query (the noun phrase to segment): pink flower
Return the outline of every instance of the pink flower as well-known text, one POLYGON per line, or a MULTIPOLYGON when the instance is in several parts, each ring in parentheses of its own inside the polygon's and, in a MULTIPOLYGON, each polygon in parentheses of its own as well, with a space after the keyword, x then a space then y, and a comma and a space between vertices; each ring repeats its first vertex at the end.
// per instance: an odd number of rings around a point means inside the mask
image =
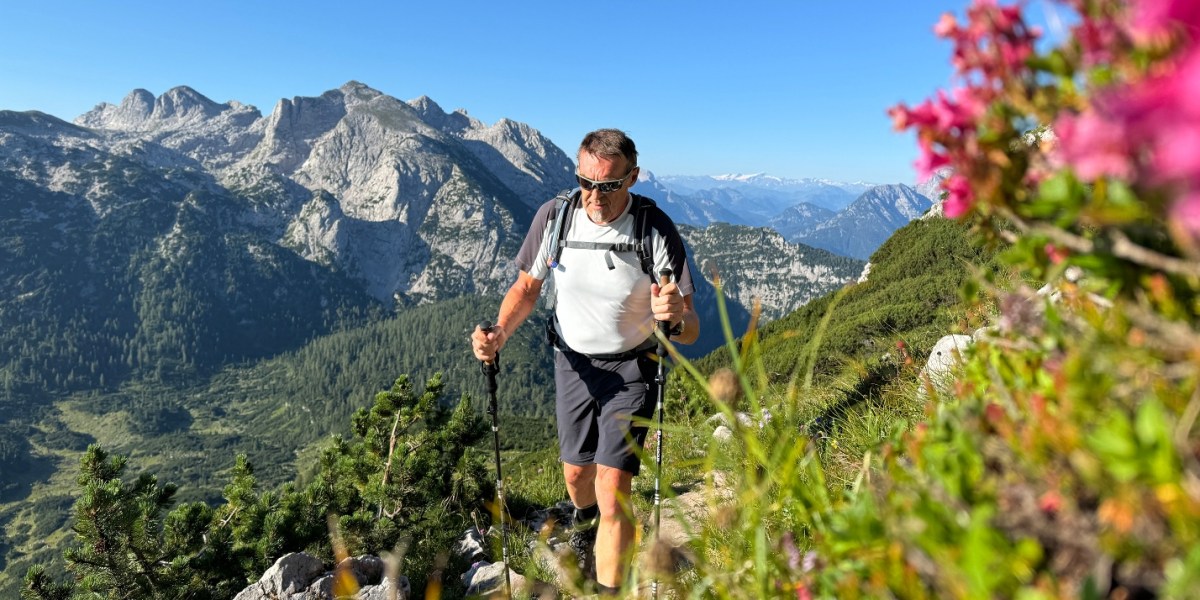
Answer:
POLYGON ((896 131, 902 131, 908 128, 912 123, 910 117, 910 110, 905 104, 901 103, 888 109, 887 113, 892 120, 893 128, 896 131))
POLYGON ((1134 34, 1143 38, 1152 37, 1169 33, 1172 28, 1182 26, 1191 28, 1194 32, 1196 27, 1200 25, 1200 4, 1193 0, 1143 0, 1134 4, 1134 16, 1132 26, 1134 34))
POLYGON ((1061 510, 1064 503, 1062 496, 1056 490, 1051 490, 1044 493, 1038 500, 1039 507, 1044 513, 1051 514, 1057 513, 1061 510))
POLYGON ((1195 181, 1200 180, 1200 122, 1180 122, 1176 127, 1160 132, 1154 151, 1155 163, 1159 176, 1170 180, 1195 181))
POLYGON ((1151 168, 1144 169, 1146 182, 1154 183, 1189 183, 1200 179, 1200 104, 1195 99, 1200 96, 1200 46, 1190 50, 1164 72, 1126 87, 1114 89, 1096 99, 1095 108, 1120 128, 1105 135, 1121 140, 1105 147, 1130 155, 1149 155, 1151 168))
POLYGON ((1056 265, 1061 263, 1069 256, 1065 249, 1059 247, 1052 244, 1046 244, 1044 250, 1051 263, 1056 265))
POLYGON ((1116 23, 1109 19, 1098 19, 1090 17, 1084 17, 1079 24, 1073 28, 1073 36, 1078 42, 1083 53, 1083 65, 1092 66, 1106 63, 1112 61, 1114 49, 1120 36, 1116 23))
POLYGON ((1125 127, 1120 123, 1108 119, 1089 109, 1080 115, 1064 114, 1055 121, 1054 130, 1058 138, 1057 158, 1073 168, 1077 176, 1088 181, 1105 176, 1128 178, 1134 172, 1129 158, 1130 150, 1125 127))
POLYGON ((967 213, 970 209, 974 200, 974 194, 969 181, 963 176, 959 174, 953 174, 942 182, 943 189, 947 190, 947 196, 943 205, 945 215, 949 218, 957 218, 967 213))
POLYGON ((934 27, 934 32, 938 37, 949 38, 953 36, 957 30, 958 26, 955 16, 949 12, 943 13, 939 21, 934 27))
POLYGON ((1195 245, 1200 239, 1200 190, 1193 190, 1179 199, 1171 206, 1169 218, 1169 227, 1179 236, 1183 236, 1185 242, 1195 245))
POLYGON ((950 164, 949 158, 943 154, 936 152, 928 140, 922 139, 919 143, 920 153, 917 159, 914 163, 918 181, 926 181, 931 178, 935 171, 950 164))
POLYGON ((901 131, 910 127, 926 128, 933 125, 938 121, 931 101, 927 99, 918 106, 911 108, 902 103, 895 106, 887 111, 892 118, 895 130, 901 131))

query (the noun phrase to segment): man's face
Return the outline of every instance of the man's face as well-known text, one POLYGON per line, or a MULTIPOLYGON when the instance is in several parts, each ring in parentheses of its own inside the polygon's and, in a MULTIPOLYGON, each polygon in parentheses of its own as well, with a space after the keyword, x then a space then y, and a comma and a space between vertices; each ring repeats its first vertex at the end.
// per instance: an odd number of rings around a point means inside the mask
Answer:
POLYGON ((578 174, 589 180, 603 182, 621 179, 620 187, 610 192, 602 192, 597 186, 580 186, 594 188, 589 191, 585 189, 581 191, 583 207, 591 221, 600 225, 605 225, 610 223, 622 214, 629 200, 629 188, 637 177, 637 167, 630 171, 627 160, 622 156, 600 156, 585 152, 579 158, 578 174))

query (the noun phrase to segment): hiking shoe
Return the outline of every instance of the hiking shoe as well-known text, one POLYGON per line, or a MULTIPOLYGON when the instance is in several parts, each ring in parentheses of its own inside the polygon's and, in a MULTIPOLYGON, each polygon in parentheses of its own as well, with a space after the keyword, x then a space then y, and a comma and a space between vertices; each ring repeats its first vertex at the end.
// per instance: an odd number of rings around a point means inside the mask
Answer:
POLYGON ((579 572, 587 581, 595 581, 596 576, 595 569, 595 557, 594 548, 598 529, 594 526, 572 530, 568 538, 568 545, 573 551, 578 561, 579 572))

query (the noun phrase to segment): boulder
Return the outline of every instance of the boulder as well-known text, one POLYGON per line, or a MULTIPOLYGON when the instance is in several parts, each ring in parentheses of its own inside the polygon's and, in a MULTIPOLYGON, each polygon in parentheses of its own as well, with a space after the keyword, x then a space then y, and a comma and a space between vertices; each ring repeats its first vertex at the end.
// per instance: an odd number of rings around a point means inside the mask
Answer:
POLYGON ((236 596, 234 600, 264 600, 287 597, 306 590, 315 579, 325 571, 321 560, 304 553, 290 553, 279 558, 263 575, 259 581, 246 588, 236 596))
MULTIPOLYGON (((466 587, 466 596, 488 598, 498 594, 502 597, 505 591, 505 562, 492 563, 484 562, 479 562, 472 565, 471 569, 462 576, 462 581, 466 587)), ((513 597, 527 596, 529 588, 529 581, 522 575, 514 571, 509 571, 513 597)))
MULTIPOLYGON (((338 569, 327 572, 321 560, 304 553, 292 553, 281 557, 271 568, 267 570, 259 581, 244 589, 236 596, 234 600, 332 600, 335 579, 338 569)), ((338 568, 353 578, 358 588, 358 599, 363 600, 391 600, 393 589, 400 600, 411 597, 411 585, 406 577, 400 575, 395 583, 385 576, 385 564, 382 558, 371 555, 344 558, 338 568)))
MULTIPOLYGON (((954 372, 957 367, 962 364, 963 355, 973 342, 972 335, 944 335, 935 345, 930 354, 926 364, 921 371, 922 379, 926 379, 939 393, 948 393, 954 380, 954 372)), ((920 393, 925 394, 924 385, 920 393)))
POLYGON ((361 588, 358 595, 358 600, 393 600, 392 591, 396 592, 395 596, 396 600, 407 600, 412 597, 411 584, 406 576, 400 576, 396 584, 393 584, 391 579, 385 577, 378 585, 368 586, 361 588))
POLYGON ((719 441, 726 442, 733 438, 734 434, 731 428, 724 425, 718 425, 713 432, 713 437, 719 441))
POLYGON ((453 551, 455 555, 465 558, 468 562, 473 563, 479 562, 488 559, 484 536, 478 529, 473 527, 465 532, 461 538, 456 542, 453 551))
POLYGON ((308 597, 314 600, 318 599, 333 598, 333 584, 339 570, 343 570, 353 578, 360 589, 378 584, 384 580, 384 563, 381 558, 371 555, 345 558, 335 570, 320 577, 308 586, 308 597))

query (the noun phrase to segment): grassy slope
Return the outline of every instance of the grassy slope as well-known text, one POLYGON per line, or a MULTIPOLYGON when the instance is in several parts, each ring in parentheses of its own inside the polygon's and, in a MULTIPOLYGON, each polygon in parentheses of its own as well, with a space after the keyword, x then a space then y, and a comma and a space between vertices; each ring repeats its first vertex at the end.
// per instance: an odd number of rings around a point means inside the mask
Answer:
MULTIPOLYGON (((183 481, 182 497, 214 497, 225 482, 225 472, 237 451, 249 452, 262 474, 276 473, 277 483, 291 478, 314 441, 347 427, 349 414, 391 381, 372 381, 365 373, 411 374, 419 381, 432 374, 430 365, 442 365, 452 386, 480 398, 474 362, 466 352, 466 333, 479 315, 495 314, 495 306, 468 298, 441 308, 423 307, 383 323, 322 338, 301 351, 245 368, 226 370, 205 386, 172 397, 168 391, 132 386, 119 394, 73 398, 58 405, 57 424, 46 424, 49 431, 62 427, 78 434, 73 445, 91 437, 118 453, 131 455, 135 468, 156 471, 162 480, 183 481), (173 435, 153 437, 138 431, 138 416, 129 411, 111 411, 114 404, 186 407, 186 425, 173 435), (343 377, 311 379, 310 373, 332 360, 343 377), (424 351, 400 350, 398 345, 421 343, 424 351), (305 398, 335 398, 334 402, 305 402, 305 398)), ((972 247, 963 225, 938 219, 915 222, 898 232, 873 255, 870 280, 822 298, 759 330, 767 380, 780 395, 801 398, 802 419, 817 429, 815 438, 836 441, 826 452, 827 461, 852 463, 865 439, 915 415, 912 405, 889 405, 889 391, 907 372, 895 342, 903 340, 918 365, 941 335, 965 328, 967 319, 958 306, 958 289, 972 266, 988 264, 991 256, 972 247), (813 385, 797 386, 812 371, 813 385)), ((0 516, 10 548, 0 585, 7 592, 30 564, 58 558, 80 449, 38 444, 38 452, 59 466, 47 480, 35 484, 25 503, 0 505, 0 516)), ((700 480, 710 448, 699 418, 669 409, 666 486, 700 480)), ((539 507, 562 497, 553 451, 524 455, 505 453, 511 482, 510 504, 539 507)), ((525 386, 537 384, 533 352, 541 346, 537 327, 524 327, 519 344, 510 344, 501 391, 502 412, 538 415, 537 399, 526 398, 525 386)), ((528 424, 512 421, 502 425, 502 439, 546 446, 552 433, 535 415, 528 424)), ((695 363, 706 375, 730 363, 728 351, 718 351, 695 363)), ((653 482, 651 468, 634 484, 640 506, 647 504, 653 482)))
MULTIPOLYGON (((834 474, 850 478, 861 462, 862 450, 894 427, 903 427, 920 417, 924 408, 912 398, 918 372, 937 340, 950 333, 969 333, 977 325, 960 302, 960 289, 974 270, 996 269, 993 253, 975 244, 965 224, 937 218, 914 221, 897 232, 871 256, 871 271, 866 282, 855 284, 816 300, 757 331, 763 367, 761 387, 769 392, 763 404, 788 406, 801 429, 821 444, 824 461, 834 474)), ((705 377, 733 364, 728 349, 722 349, 693 363, 705 377)), ((690 399, 707 397, 682 371, 672 379, 690 399)), ((717 411, 707 400, 690 400, 690 414, 706 415, 717 411)))

